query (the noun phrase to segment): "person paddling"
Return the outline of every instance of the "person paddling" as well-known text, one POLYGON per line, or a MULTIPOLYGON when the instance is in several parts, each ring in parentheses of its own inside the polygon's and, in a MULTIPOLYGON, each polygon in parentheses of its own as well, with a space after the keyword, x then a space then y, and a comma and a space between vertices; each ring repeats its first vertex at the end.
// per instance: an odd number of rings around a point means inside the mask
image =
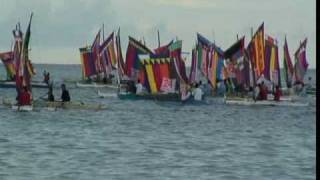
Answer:
POLYGON ((49 102, 53 102, 54 101, 54 97, 53 93, 52 86, 49 87, 48 96, 48 100, 49 102))
POLYGON ((63 84, 61 86, 62 91, 62 95, 61 96, 62 102, 69 102, 70 101, 70 97, 69 92, 66 88, 66 86, 67 85, 63 84))
POLYGON ((31 105, 31 95, 26 86, 25 85, 22 89, 18 98, 18 105, 21 106, 31 105))

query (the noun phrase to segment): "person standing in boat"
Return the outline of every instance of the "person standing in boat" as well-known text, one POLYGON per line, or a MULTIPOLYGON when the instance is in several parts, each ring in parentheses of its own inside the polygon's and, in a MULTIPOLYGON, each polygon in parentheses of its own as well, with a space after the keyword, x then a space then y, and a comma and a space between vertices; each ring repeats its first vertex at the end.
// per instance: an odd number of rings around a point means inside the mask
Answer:
POLYGON ((143 86, 140 81, 140 79, 138 79, 136 86, 135 84, 136 90, 136 94, 141 94, 143 91, 143 86))
POLYGON ((18 99, 18 105, 21 106, 31 105, 31 94, 26 86, 24 86, 19 94, 18 99))
POLYGON ((254 96, 255 100, 260 100, 260 93, 261 85, 262 84, 258 83, 254 90, 254 94, 255 92, 254 96))
POLYGON ((54 97, 53 93, 52 84, 49 88, 48 95, 48 101, 50 102, 54 102, 54 97))
POLYGON ((275 89, 274 96, 274 100, 276 101, 280 101, 280 97, 282 96, 282 93, 278 85, 277 84, 275 89))
POLYGON ((69 92, 66 88, 66 85, 64 84, 61 85, 62 93, 61 98, 62 102, 69 102, 70 101, 70 97, 69 92))
POLYGON ((263 100, 267 100, 268 90, 264 83, 264 81, 262 81, 260 87, 260 99, 263 100))
POLYGON ((193 92, 194 100, 197 101, 201 101, 204 93, 203 92, 201 88, 200 89, 199 84, 196 84, 196 86, 193 92))

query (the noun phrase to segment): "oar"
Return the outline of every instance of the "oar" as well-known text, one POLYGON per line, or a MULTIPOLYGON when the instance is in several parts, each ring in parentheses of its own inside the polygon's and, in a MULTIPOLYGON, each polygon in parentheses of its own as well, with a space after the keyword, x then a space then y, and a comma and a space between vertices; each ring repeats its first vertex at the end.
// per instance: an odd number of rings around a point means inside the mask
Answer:
POLYGON ((43 95, 32 101, 35 102, 39 100, 48 94, 49 93, 47 93, 43 95))

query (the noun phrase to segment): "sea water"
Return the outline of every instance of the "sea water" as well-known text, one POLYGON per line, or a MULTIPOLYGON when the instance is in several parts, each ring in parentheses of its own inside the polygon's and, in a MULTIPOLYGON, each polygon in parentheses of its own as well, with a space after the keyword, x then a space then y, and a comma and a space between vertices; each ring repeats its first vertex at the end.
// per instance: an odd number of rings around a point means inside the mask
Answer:
MULTIPOLYGON (((109 109, 101 111, 79 110, 59 110, 55 111, 39 110, 32 112, 15 112, 7 107, 0 105, 0 179, 139 179, 231 179, 315 179, 316 121, 315 97, 307 97, 303 100, 312 104, 306 107, 265 107, 235 106, 216 103, 209 105, 181 105, 177 103, 166 103, 154 101, 136 101, 120 100, 116 98, 100 99, 97 94, 97 89, 92 88, 82 89, 76 88, 75 82, 81 79, 81 69, 79 65, 35 65, 37 72, 34 80, 42 80, 42 70, 48 70, 55 84, 54 93, 56 100, 61 96, 59 86, 63 81, 69 90, 72 100, 104 104, 109 109)), ((14 89, 0 89, 0 97, 14 100, 16 93, 14 89)), ((48 90, 33 88, 33 95, 35 99, 41 96, 48 90)), ((307 76, 312 76, 315 84, 315 70, 310 70, 307 76)), ((6 75, 1 65, 0 72, 1 78, 6 75)), ((101 91, 109 92, 102 88, 101 91)))

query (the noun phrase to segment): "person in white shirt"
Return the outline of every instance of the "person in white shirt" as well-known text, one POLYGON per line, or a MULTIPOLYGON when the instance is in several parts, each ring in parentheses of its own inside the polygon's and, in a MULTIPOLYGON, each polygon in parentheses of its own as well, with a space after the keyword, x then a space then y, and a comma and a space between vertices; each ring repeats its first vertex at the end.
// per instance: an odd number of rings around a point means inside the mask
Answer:
POLYGON ((139 79, 136 85, 136 94, 141 94, 142 93, 143 87, 141 83, 140 84, 140 80, 139 79))
POLYGON ((203 94, 204 94, 202 90, 199 86, 200 85, 196 84, 196 87, 193 92, 194 100, 199 101, 203 100, 202 99, 203 94))

